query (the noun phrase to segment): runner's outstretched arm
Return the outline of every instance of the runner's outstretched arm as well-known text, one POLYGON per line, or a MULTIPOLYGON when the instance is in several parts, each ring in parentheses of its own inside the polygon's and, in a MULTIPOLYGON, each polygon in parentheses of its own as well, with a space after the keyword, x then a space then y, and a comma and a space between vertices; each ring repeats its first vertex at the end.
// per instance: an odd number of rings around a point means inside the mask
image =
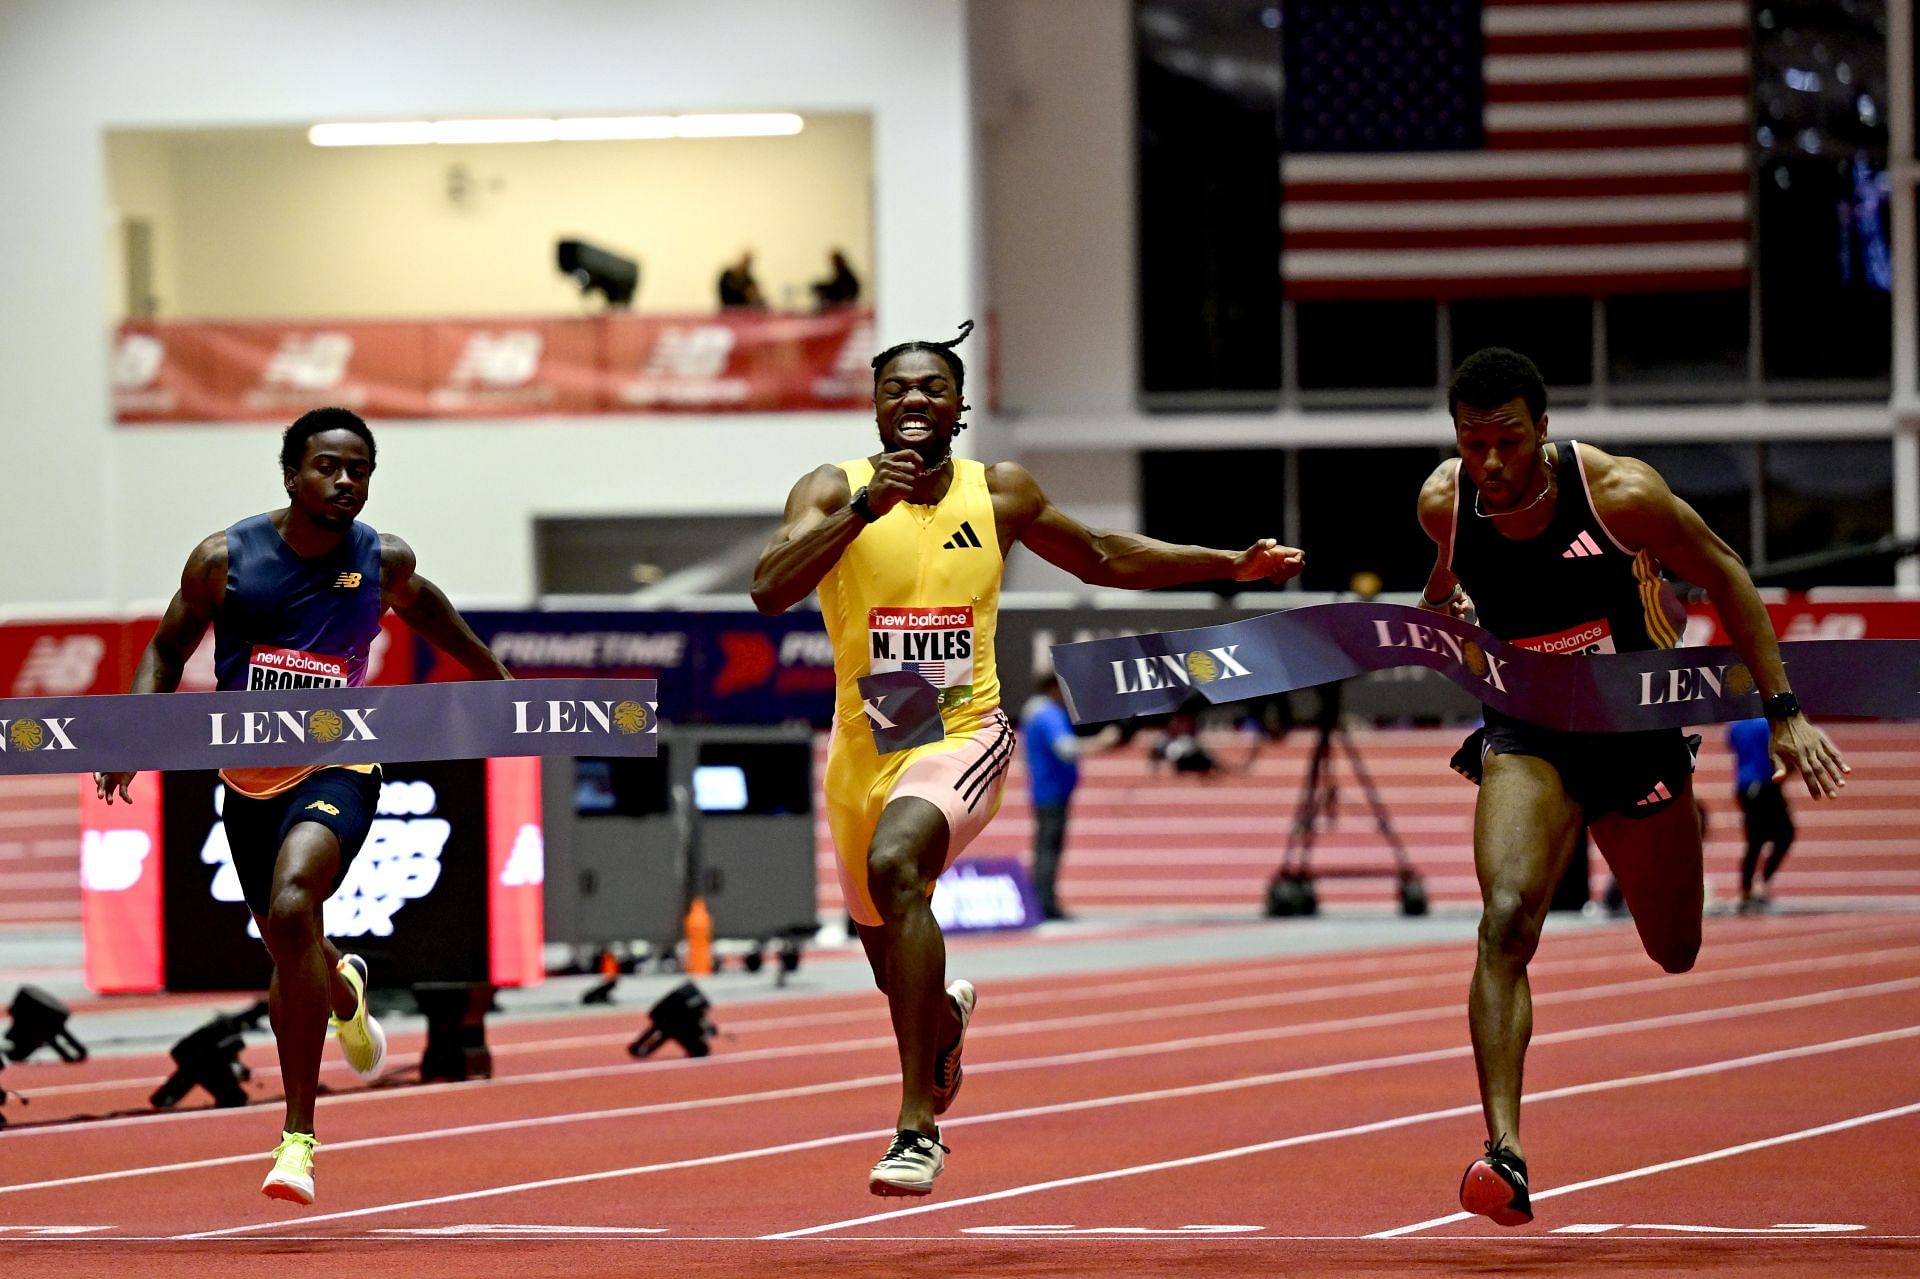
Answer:
POLYGON ((996 515, 1004 511, 1010 518, 1011 534, 1042 558, 1091 585, 1143 589, 1222 579, 1283 583, 1298 575, 1304 565, 1304 551, 1263 538, 1242 552, 1166 543, 1134 532, 1093 530, 1056 508, 1024 466, 1002 462, 988 469, 989 486, 996 499, 996 515))

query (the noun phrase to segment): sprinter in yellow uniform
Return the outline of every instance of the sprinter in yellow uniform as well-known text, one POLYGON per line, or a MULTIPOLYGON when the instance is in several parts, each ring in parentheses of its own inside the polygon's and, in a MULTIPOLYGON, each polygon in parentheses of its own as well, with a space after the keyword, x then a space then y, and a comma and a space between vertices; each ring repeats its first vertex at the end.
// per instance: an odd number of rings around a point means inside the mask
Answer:
POLYGON ((973 327, 969 321, 949 343, 910 342, 884 350, 872 361, 880 453, 817 469, 794 485, 781 527, 759 560, 752 593, 762 613, 782 613, 817 588, 836 659, 837 696, 824 795, 845 895, 879 986, 888 998, 902 1063, 902 1099, 895 1137, 868 1179, 878 1195, 926 1195, 945 1163, 936 1117, 949 1108, 962 1082, 961 1051, 977 995, 964 979, 946 985, 944 941, 928 904, 936 880, 996 813, 1014 748, 1014 732, 1002 707, 993 650, 999 588, 1006 553, 1016 540, 1088 584, 1141 589, 1218 579, 1287 581, 1302 569, 1303 553, 1265 538, 1240 553, 1164 543, 1134 533, 1092 531, 1053 506, 1026 470, 1011 462, 988 466, 951 455, 963 411, 964 366, 955 349, 973 327))

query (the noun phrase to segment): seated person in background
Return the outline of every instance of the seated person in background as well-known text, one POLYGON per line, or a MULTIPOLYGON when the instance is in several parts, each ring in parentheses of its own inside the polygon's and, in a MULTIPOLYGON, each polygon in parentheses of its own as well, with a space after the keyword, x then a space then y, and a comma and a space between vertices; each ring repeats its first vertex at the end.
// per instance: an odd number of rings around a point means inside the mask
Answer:
POLYGON ((765 308, 766 304, 757 281, 752 273, 753 252, 746 248, 735 262, 728 264, 718 280, 719 305, 724 308, 765 308))
POLYGON ((862 284, 852 270, 843 252, 835 248, 830 254, 830 264, 833 274, 827 279, 815 282, 810 286, 816 298, 817 309, 824 310, 850 305, 858 301, 862 284))

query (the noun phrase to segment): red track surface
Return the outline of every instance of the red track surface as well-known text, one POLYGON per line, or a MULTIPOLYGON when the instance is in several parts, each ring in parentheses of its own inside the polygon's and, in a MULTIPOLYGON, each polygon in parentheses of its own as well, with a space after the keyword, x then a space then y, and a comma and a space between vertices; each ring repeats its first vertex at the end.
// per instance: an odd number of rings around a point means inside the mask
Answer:
MULTIPOLYGON (((969 1050, 967 1086, 943 1134, 954 1152, 936 1195, 923 1203, 870 1198, 864 1173, 884 1145, 895 1100, 893 1053, 878 995, 832 996, 723 1009, 724 1038, 711 1059, 631 1062, 622 1049, 638 1015, 505 1025, 494 1032, 497 1078, 472 1084, 345 1091, 322 1102, 318 1206, 299 1211, 257 1195, 279 1114, 270 1106, 12 1129, 0 1137, 0 1266, 13 1273, 174 1275, 263 1266, 298 1256, 347 1274, 739 1273, 803 1266, 848 1275, 1208 1273, 1472 1273, 1521 1268, 1574 1273, 1915 1274, 1920 1261, 1920 915, 1881 914, 1711 921, 1700 969, 1680 979, 1658 974, 1624 926, 1551 936, 1533 972, 1537 1011, 1527 1116, 1538 1220, 1520 1231, 1450 1220, 1458 1178, 1481 1138, 1462 1004, 1472 949, 1459 943, 1226 966, 1219 963, 986 983, 969 1050)), ((138 1105, 164 1067, 156 1058, 10 1067, 4 1082, 37 1096, 15 1121, 138 1105)))

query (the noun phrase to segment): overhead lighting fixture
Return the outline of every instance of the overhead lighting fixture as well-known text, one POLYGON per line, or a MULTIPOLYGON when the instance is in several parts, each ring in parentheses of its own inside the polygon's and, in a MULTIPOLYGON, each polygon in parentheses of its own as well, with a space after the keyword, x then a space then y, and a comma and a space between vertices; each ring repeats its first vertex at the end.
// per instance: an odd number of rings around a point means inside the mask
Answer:
POLYGON ((310 127, 309 142, 322 147, 445 144, 491 144, 566 141, 652 140, 658 139, 793 136, 805 127, 802 117, 793 113, 730 113, 601 117, 488 119, 327 123, 310 127))

